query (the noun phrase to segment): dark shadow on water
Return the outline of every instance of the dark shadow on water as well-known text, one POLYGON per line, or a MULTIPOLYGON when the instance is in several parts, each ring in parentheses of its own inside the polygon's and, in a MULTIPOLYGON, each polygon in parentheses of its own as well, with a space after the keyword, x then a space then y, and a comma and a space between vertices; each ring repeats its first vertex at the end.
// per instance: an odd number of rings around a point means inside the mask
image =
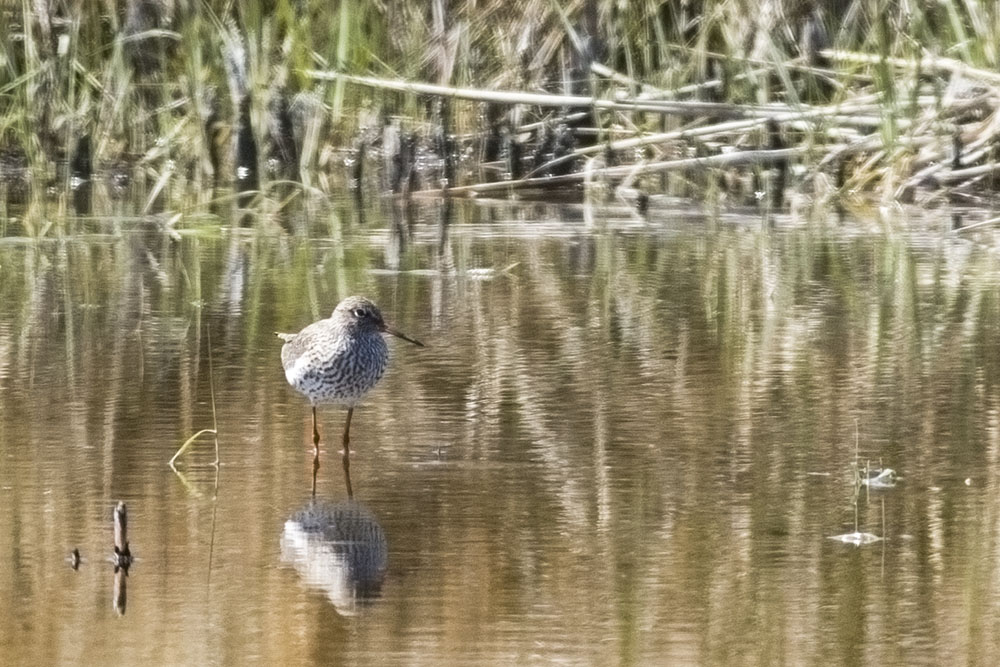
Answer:
POLYGON ((307 587, 323 592, 341 615, 355 614, 364 606, 379 597, 387 568, 388 546, 384 531, 375 516, 366 508, 354 500, 335 502, 313 500, 286 521, 280 540, 282 561, 293 566, 307 587))

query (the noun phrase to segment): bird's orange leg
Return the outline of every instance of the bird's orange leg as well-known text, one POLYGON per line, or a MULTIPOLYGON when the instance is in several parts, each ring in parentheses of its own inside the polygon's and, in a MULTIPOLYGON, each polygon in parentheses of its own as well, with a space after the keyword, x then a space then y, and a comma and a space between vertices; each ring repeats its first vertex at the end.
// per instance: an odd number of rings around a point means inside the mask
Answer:
POLYGON ((320 437, 317 424, 317 417, 316 406, 313 404, 312 409, 313 437, 314 450, 315 458, 318 464, 320 437))
POLYGON ((353 406, 348 409, 342 442, 343 446, 342 458, 347 493, 349 498, 353 498, 353 493, 350 478, 350 474, 349 469, 350 465, 349 458, 349 432, 351 421, 353 414, 353 406))
POLYGON ((315 499, 316 495, 316 489, 317 475, 319 467, 319 457, 317 451, 314 456, 313 464, 312 485, 311 490, 312 498, 315 499))

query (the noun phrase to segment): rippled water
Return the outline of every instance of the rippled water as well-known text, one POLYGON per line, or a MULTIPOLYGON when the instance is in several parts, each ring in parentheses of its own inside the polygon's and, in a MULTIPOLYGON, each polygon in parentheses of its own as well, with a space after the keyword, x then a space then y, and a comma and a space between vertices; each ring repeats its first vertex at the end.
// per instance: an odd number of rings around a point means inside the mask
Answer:
POLYGON ((962 664, 992 664, 1000 651, 1000 354, 1000 266, 993 237, 953 235, 944 214, 894 221, 790 222, 660 211, 645 223, 620 210, 486 203, 460 204, 443 218, 439 202, 416 207, 411 226, 376 208, 361 219, 346 206, 281 228, 91 220, 41 241, 0 237, 0 637, 6 664, 962 664), (370 295, 396 327, 428 344, 423 350, 392 339, 391 371, 354 415, 352 479, 356 502, 348 502, 338 453, 344 410, 321 408, 322 458, 314 501, 309 404, 284 383, 275 331, 299 330, 352 292, 370 295), (118 499, 128 503, 132 554, 125 607, 115 608, 111 515, 118 499), (216 475, 212 439, 204 437, 173 472, 166 462, 191 434, 213 426, 213 389, 222 465, 216 475), (894 488, 855 492, 854 465, 893 468, 902 477, 894 488), (885 538, 859 548, 830 538, 857 530, 885 538), (76 572, 65 559, 75 547, 85 560, 76 572))

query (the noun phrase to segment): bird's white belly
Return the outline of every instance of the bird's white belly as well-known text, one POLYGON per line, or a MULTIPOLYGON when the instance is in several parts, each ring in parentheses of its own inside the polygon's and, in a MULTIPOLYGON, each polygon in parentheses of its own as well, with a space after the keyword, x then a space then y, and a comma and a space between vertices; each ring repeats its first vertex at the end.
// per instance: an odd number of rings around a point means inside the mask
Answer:
POLYGON ((350 407, 356 405, 377 383, 384 373, 388 358, 388 354, 376 354, 374 359, 369 358, 366 364, 351 363, 353 355, 343 354, 320 360, 307 354, 300 357, 286 369, 286 379, 298 391, 306 396, 313 404, 322 403, 335 403, 350 407))

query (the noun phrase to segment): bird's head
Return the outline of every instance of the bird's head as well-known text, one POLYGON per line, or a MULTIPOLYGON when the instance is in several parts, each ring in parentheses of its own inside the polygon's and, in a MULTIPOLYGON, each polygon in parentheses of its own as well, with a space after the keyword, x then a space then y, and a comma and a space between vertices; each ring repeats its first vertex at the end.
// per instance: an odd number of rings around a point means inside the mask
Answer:
POLYGON ((422 343, 403 334, 393 329, 386 324, 377 305, 369 299, 359 296, 350 296, 341 301, 337 306, 332 317, 348 327, 361 332, 373 332, 388 333, 421 347, 423 347, 422 343))

